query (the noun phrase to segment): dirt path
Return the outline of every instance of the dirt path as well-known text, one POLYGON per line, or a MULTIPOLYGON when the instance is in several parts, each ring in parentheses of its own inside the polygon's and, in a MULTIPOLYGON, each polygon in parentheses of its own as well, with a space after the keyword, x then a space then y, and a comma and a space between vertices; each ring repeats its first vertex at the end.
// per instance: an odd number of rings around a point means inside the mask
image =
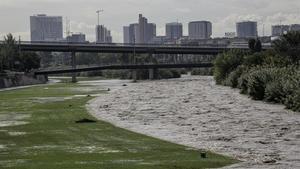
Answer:
POLYGON ((186 77, 182 79, 154 81, 147 81, 135 84, 131 83, 128 86, 118 90, 111 91, 109 94, 101 96, 91 101, 87 106, 90 112, 98 118, 109 122, 117 126, 148 135, 181 144, 201 149, 205 149, 231 156, 233 156, 245 162, 229 167, 230 168, 264 168, 293 169, 300 168, 300 113, 293 112, 285 110, 283 106, 267 104, 260 101, 254 101, 242 95, 236 90, 221 86, 216 86, 212 77, 186 77))

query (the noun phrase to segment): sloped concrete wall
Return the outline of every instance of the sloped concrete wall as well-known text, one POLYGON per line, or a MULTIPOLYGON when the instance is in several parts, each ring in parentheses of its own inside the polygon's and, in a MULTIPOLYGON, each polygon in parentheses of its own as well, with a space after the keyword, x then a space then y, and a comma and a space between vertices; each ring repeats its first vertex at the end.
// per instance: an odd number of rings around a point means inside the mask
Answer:
POLYGON ((6 73, 0 75, 0 88, 6 88, 13 87, 30 85, 41 84, 46 83, 48 80, 46 76, 40 76, 42 75, 36 76, 32 75, 34 74, 15 73, 6 73))

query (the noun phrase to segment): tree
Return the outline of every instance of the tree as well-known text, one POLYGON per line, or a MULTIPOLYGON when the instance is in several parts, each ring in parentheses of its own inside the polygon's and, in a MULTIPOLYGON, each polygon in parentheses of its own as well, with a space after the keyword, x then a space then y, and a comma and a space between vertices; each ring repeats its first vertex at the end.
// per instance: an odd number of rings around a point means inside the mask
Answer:
POLYGON ((5 36, 4 39, 3 45, 1 51, 1 69, 3 70, 8 69, 13 70, 11 69, 15 69, 17 63, 15 62, 19 55, 18 49, 16 45, 17 44, 15 38, 11 35, 13 34, 9 34, 5 36))
POLYGON ((19 54, 18 49, 16 45, 17 43, 15 39, 12 34, 8 34, 8 35, 4 37, 4 46, 3 50, 4 56, 6 59, 6 61, 8 65, 8 69, 15 69, 15 63, 16 65, 15 61, 17 57, 18 59, 19 54))
POLYGON ((256 40, 254 39, 250 39, 248 42, 248 46, 251 51, 254 51, 255 49, 256 40))
POLYGON ((277 40, 273 43, 275 51, 280 55, 286 56, 290 61, 291 63, 295 64, 299 64, 300 58, 300 31, 291 31, 286 34, 281 36, 280 39, 277 40))
POLYGON ((248 42, 249 49, 254 53, 259 52, 263 51, 262 50, 262 45, 260 40, 258 39, 250 39, 248 42))
POLYGON ((40 68, 41 57, 35 53, 33 52, 24 52, 26 53, 22 53, 22 54, 19 61, 20 61, 21 65, 20 63, 21 66, 19 70, 19 71, 23 71, 28 72, 32 70, 32 69, 36 69, 40 68))
POLYGON ((254 52, 261 52, 262 50, 262 44, 260 40, 258 39, 255 41, 254 52))
POLYGON ((16 40, 15 39, 12 35, 13 34, 9 34, 4 37, 4 41, 0 51, 0 71, 6 70, 23 71, 30 71, 31 69, 35 69, 40 67, 40 57, 35 53, 31 52, 27 53, 23 53, 19 52, 16 40))

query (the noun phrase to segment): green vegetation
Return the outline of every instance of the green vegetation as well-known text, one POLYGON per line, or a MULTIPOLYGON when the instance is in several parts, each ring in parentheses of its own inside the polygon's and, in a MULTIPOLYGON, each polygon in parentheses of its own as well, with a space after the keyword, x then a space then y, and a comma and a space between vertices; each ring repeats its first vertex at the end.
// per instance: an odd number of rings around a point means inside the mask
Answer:
POLYGON ((19 52, 16 40, 15 39, 11 34, 9 34, 5 37, 4 38, 4 42, 3 46, 0 47, 0 72, 2 72, 5 70, 10 70, 22 72, 28 72, 33 69, 36 69, 40 67, 40 58, 36 53, 32 52, 19 52))
POLYGON ((211 68, 194 68, 193 70, 192 68, 191 75, 195 75, 208 76, 212 76, 213 74, 213 69, 211 68))
POLYGON ((274 42, 274 49, 265 51, 261 51, 261 44, 255 40, 250 40, 249 43, 250 52, 245 52, 238 50, 233 50, 219 55, 214 62, 215 67, 214 70, 214 76, 217 84, 225 85, 241 89, 241 93, 250 95, 254 100, 264 100, 269 102, 280 103, 286 105, 286 107, 295 111, 300 111, 300 32, 289 32, 288 34, 284 35, 279 39, 274 42))
POLYGON ((207 152, 207 158, 201 158, 200 151, 139 134, 124 130, 102 121, 98 121, 89 115, 85 109, 85 105, 89 100, 93 98, 93 94, 107 94, 97 87, 84 85, 59 83, 54 85, 46 85, 18 90, 1 92, 0 103, 0 168, 27 169, 89 169, 93 168, 110 169, 190 169, 213 168, 228 165, 238 161, 226 157, 207 152), (85 118, 97 121, 96 123, 74 123, 77 121, 85 118))

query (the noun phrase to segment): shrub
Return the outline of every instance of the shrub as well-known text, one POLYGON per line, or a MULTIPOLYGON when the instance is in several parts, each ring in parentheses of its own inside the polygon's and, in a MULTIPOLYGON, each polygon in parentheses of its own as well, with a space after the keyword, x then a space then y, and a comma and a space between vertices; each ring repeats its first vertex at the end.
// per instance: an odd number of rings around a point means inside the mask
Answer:
POLYGON ((172 78, 180 78, 181 77, 181 73, 180 70, 172 69, 170 70, 172 74, 172 78))
POLYGON ((285 103, 286 107, 295 111, 300 111, 300 67, 296 68, 294 68, 294 69, 290 75, 288 76, 287 80, 284 81, 283 86, 283 90, 285 94, 284 105, 285 103))
POLYGON ((243 64, 244 65, 249 66, 253 66, 262 65, 264 61, 264 55, 265 57, 264 53, 255 53, 251 55, 247 55, 244 57, 243 64))
POLYGON ((183 68, 181 69, 180 70, 180 74, 188 74, 188 73, 187 69, 183 68))
POLYGON ((199 68, 195 69, 192 69, 191 74, 192 75, 198 75, 205 76, 209 76, 213 75, 213 73, 212 68, 199 68))
POLYGON ((237 87, 242 91, 239 93, 244 94, 248 94, 248 79, 249 73, 245 72, 243 73, 242 73, 240 77, 238 79, 238 85, 237 87))
POLYGON ((232 50, 219 55, 218 55, 214 62, 214 76, 217 84, 222 84, 222 82, 226 79, 228 75, 240 65, 242 64, 244 55, 246 53, 240 50, 232 50))
POLYGON ((286 56, 289 60, 291 65, 292 64, 300 64, 300 54, 299 56, 300 50, 300 31, 291 31, 286 34, 280 37, 280 39, 276 40, 273 45, 274 45, 275 50, 278 54, 282 56, 286 56))
POLYGON ((293 94, 289 95, 285 98, 285 103, 284 103, 288 109, 294 110, 295 111, 299 111, 300 113, 300 88, 296 89, 298 90, 295 90, 293 94))
POLYGON ((173 72, 172 74, 171 70, 164 69, 160 69, 159 71, 158 69, 158 78, 161 79, 166 79, 173 78, 173 72))
POLYGON ((266 86, 268 83, 272 82, 275 76, 276 72, 274 69, 270 68, 263 68, 255 67, 254 69, 253 67, 249 74, 244 76, 242 80, 243 80, 239 86, 242 86, 244 94, 246 89, 247 91, 246 93, 250 95, 253 99, 258 100, 263 100, 265 96, 265 92, 266 86), (247 85, 247 87, 244 86, 247 85))
POLYGON ((239 66, 238 68, 229 74, 224 83, 224 85, 229 86, 233 88, 237 88, 238 86, 238 81, 241 76, 242 75, 246 68, 243 66, 239 66))

